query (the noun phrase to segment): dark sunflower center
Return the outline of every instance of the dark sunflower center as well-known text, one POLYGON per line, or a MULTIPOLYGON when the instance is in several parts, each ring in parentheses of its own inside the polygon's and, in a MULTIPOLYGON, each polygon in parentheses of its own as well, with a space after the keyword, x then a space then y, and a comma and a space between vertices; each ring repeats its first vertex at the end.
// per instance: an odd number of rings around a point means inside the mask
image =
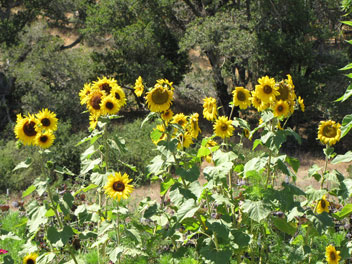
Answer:
POLYGON ((221 128, 222 131, 227 131, 228 127, 227 124, 222 124, 220 128, 221 128))
POLYGON ((324 208, 326 207, 326 202, 323 200, 321 200, 321 207, 324 208))
POLYGON ((278 91, 280 93, 277 97, 276 96, 277 100, 282 100, 284 101, 288 99, 289 95, 289 90, 287 86, 282 84, 280 84, 278 91))
POLYGON ((26 136, 31 137, 35 136, 38 133, 35 130, 35 122, 32 121, 28 122, 28 121, 24 124, 23 129, 23 131, 26 136))
POLYGON ((46 118, 43 118, 41 121, 42 125, 45 127, 46 127, 50 126, 51 122, 50 123, 50 119, 46 118))
POLYGON ((114 182, 112 187, 113 187, 114 190, 120 192, 122 192, 125 188, 125 184, 123 182, 119 181, 115 182, 114 182))
POLYGON ((283 105, 279 105, 277 108, 278 112, 283 112, 284 110, 284 106, 283 105))
POLYGON ((237 95, 237 99, 240 101, 246 101, 246 95, 242 92, 238 92, 237 95))
POLYGON ((269 94, 273 93, 272 92, 272 87, 268 85, 266 85, 266 87, 265 85, 263 89, 264 93, 269 94))
POLYGON ((107 83, 105 83, 101 85, 100 88, 100 89, 104 91, 108 94, 110 94, 111 88, 109 84, 107 83))
POLYGON ((178 123, 180 126, 183 126, 184 122, 184 120, 179 120, 178 123))
POLYGON ((112 102, 108 102, 105 104, 106 108, 108 108, 109 110, 113 109, 114 105, 112 102))
POLYGON ((90 100, 90 104, 95 110, 99 110, 100 108, 101 99, 101 95, 97 95, 93 96, 90 100))
POLYGON ((329 138, 333 138, 337 135, 337 131, 335 127, 328 125, 330 126, 325 126, 323 129, 323 134, 324 136, 329 138))
POLYGON ((330 252, 330 256, 331 260, 336 260, 336 257, 335 252, 330 252))
POLYGON ((32 259, 28 259, 26 262, 26 264, 35 264, 34 260, 32 259))
POLYGON ((152 94, 152 100, 154 104, 162 105, 163 104, 167 103, 169 99, 169 95, 167 91, 165 90, 159 90, 161 89, 154 91, 152 94))
POLYGON ((44 135, 42 136, 41 136, 39 140, 43 143, 46 143, 48 140, 48 136, 44 135))

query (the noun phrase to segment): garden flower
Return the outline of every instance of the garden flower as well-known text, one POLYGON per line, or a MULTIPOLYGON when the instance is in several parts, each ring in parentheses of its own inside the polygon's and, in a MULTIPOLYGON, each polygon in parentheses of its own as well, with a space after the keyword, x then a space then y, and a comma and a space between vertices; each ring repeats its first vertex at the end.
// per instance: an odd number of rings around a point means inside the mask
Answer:
POLYGON ((316 208, 316 212, 319 214, 323 213, 324 211, 328 213, 329 213, 329 208, 328 208, 330 204, 329 201, 326 200, 326 195, 323 195, 322 199, 321 200, 320 199, 316 208))
POLYGON ((14 130, 16 137, 17 138, 21 141, 22 141, 24 145, 29 145, 34 144, 34 141, 37 134, 36 127, 38 121, 33 115, 29 114, 27 115, 29 116, 22 117, 21 115, 17 115, 17 119, 16 124, 14 130))
POLYGON ((117 81, 113 78, 106 78, 104 75, 102 79, 101 80, 98 76, 98 81, 94 81, 92 87, 93 89, 97 89, 104 92, 105 95, 109 95, 111 92, 111 90, 117 86, 118 86, 117 81))
POLYGON ((93 90, 88 96, 88 98, 87 107, 90 113, 96 115, 100 115, 102 111, 101 110, 100 104, 101 104, 104 94, 102 91, 98 90, 93 90))
POLYGON ((0 249, 0 255, 8 253, 8 251, 4 249, 0 249))
POLYGON ((323 144, 327 144, 331 146, 335 144, 340 140, 341 134, 341 128, 340 130, 341 125, 331 120, 327 120, 329 121, 321 121, 318 130, 318 138, 323 144))
POLYGON ((275 79, 273 78, 269 78, 268 76, 264 76, 264 77, 258 79, 258 81, 259 85, 256 85, 255 91, 256 95, 262 102, 267 103, 274 101, 276 96, 279 95, 278 89, 279 88, 275 86, 275 79))
POLYGON ((220 116, 216 121, 214 125, 213 126, 214 131, 216 136, 223 138, 231 137, 233 134, 234 128, 232 125, 232 121, 230 120, 228 120, 228 118, 224 116, 220 116))
POLYGON ((179 142, 177 146, 178 149, 187 148, 193 143, 192 137, 190 133, 186 132, 187 133, 182 134, 181 133, 178 137, 179 142))
POLYGON ((174 114, 171 109, 167 109, 167 110, 161 113, 161 118, 167 123, 173 118, 174 114))
POLYGON ((132 180, 133 179, 129 179, 127 174, 121 175, 121 173, 119 172, 115 172, 114 176, 112 174, 108 176, 108 181, 106 185, 104 186, 105 192, 107 195, 114 199, 116 199, 120 201, 122 197, 123 199, 127 199, 130 194, 133 190, 134 186, 129 184, 132 180))
POLYGON ((31 253, 31 254, 26 255, 23 260, 23 264, 36 264, 36 260, 38 256, 39 255, 35 253, 31 253))
POLYGON ((55 135, 50 131, 46 131, 44 132, 39 132, 36 137, 35 140, 35 144, 44 149, 49 148, 53 143, 55 139, 55 135))
POLYGON ((263 111, 269 107, 269 104, 263 102, 257 95, 255 91, 252 91, 252 95, 251 100, 252 104, 259 112, 263 111))
POLYGON ((206 97, 208 98, 202 99, 204 100, 203 109, 203 114, 204 118, 210 121, 212 121, 216 119, 218 114, 217 110, 216 99, 211 97, 206 97))
POLYGON ((157 84, 160 85, 165 88, 172 90, 174 90, 173 83, 174 82, 170 82, 166 79, 159 79, 158 81, 157 79, 157 84))
POLYGON ((273 108, 273 112, 275 117, 286 117, 290 113, 290 109, 288 103, 286 101, 280 100, 276 102, 273 108))
POLYGON ((177 113, 179 114, 174 115, 171 123, 177 124, 181 126, 184 130, 186 128, 187 124, 187 120, 186 116, 182 113, 177 113))
POLYGON ((134 88, 134 93, 139 97, 141 97, 144 90, 144 86, 142 81, 142 77, 140 75, 136 80, 134 88))
POLYGON ((297 100, 302 112, 306 111, 305 110, 304 100, 299 96, 298 99, 299 100, 297 100))
POLYGON ((38 114, 37 112, 36 117, 38 120, 39 121, 37 125, 38 126, 43 129, 48 130, 56 131, 57 130, 57 126, 58 120, 56 117, 56 114, 47 109, 42 109, 38 114))
POLYGON ((96 127, 98 123, 98 121, 99 115, 96 115, 92 114, 89 116, 90 124, 89 129, 92 130, 94 130, 96 127))
POLYGON ((158 83, 157 83, 151 91, 147 92, 145 99, 146 99, 148 106, 149 110, 153 112, 163 112, 169 109, 173 99, 173 92, 171 89, 165 88, 162 84, 158 83))
POLYGON ((200 132, 201 134, 201 128, 200 130, 198 122, 199 114, 197 113, 195 113, 191 115, 189 119, 190 129, 190 133, 192 137, 193 138, 197 138, 199 134, 200 132))
POLYGON ((233 94, 233 102, 235 106, 239 106, 241 108, 239 109, 244 109, 248 108, 251 104, 251 98, 249 90, 246 89, 242 87, 236 87, 234 91, 232 92, 233 94))
POLYGON ((326 247, 326 251, 325 253, 326 259, 328 263, 329 264, 338 264, 341 258, 340 253, 340 251, 336 251, 335 247, 332 245, 330 245, 326 247))
POLYGON ((292 87, 292 86, 289 85, 282 81, 278 84, 278 90, 279 94, 276 96, 276 100, 279 101, 279 100, 288 101, 292 100, 295 96, 294 95, 294 91, 292 87))
POLYGON ((100 104, 100 106, 103 115, 113 115, 117 113, 120 109, 120 105, 118 101, 114 96, 110 95, 103 98, 100 104))
POLYGON ((81 105, 83 105, 87 103, 89 94, 90 94, 92 90, 91 85, 90 83, 86 83, 85 85, 84 83, 84 88, 79 92, 80 100, 81 105))
POLYGON ((115 97, 120 107, 120 108, 126 104, 126 96, 122 88, 118 85, 117 85, 113 87, 110 94, 115 97))

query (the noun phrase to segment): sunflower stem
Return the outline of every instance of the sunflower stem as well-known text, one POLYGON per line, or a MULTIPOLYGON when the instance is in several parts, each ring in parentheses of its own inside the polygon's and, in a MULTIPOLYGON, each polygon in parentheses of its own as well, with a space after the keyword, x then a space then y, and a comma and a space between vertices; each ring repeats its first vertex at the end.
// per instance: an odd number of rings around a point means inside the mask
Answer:
MULTIPOLYGON (((117 246, 120 246, 120 224, 119 213, 117 213, 117 221, 116 219, 117 227, 117 246)), ((118 262, 118 264, 122 263, 121 262, 121 258, 120 256, 122 255, 119 255, 118 262)))
MULTIPOLYGON (((320 189, 322 189, 326 178, 325 177, 325 176, 327 169, 329 158, 327 154, 325 156, 325 162, 324 169, 323 171, 321 184, 320 189)), ((328 148, 329 146, 327 145, 326 147, 328 148)))

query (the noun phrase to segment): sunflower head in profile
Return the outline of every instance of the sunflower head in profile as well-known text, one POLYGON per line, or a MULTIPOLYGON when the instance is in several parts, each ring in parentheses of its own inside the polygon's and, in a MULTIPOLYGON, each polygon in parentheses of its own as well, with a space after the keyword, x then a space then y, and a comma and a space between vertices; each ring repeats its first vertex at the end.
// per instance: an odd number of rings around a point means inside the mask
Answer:
POLYGON ((199 134, 200 132, 201 134, 201 130, 198 123, 199 118, 199 114, 197 113, 193 113, 189 118, 189 130, 192 137, 193 138, 197 138, 199 134))
POLYGON ((101 115, 102 112, 101 107, 100 105, 105 96, 105 93, 99 90, 93 90, 89 95, 88 101, 87 103, 87 107, 90 113, 94 115, 101 115))
POLYGON ((180 134, 179 133, 178 138, 177 136, 179 142, 177 146, 178 149, 181 149, 190 147, 191 144, 193 144, 193 142, 191 134, 188 132, 180 134))
POLYGON ((273 112, 275 117, 286 117, 288 116, 290 112, 290 108, 288 103, 286 101, 280 100, 276 102, 273 107, 273 112))
POLYGON ((36 127, 38 123, 38 120, 33 116, 35 115, 28 114, 28 116, 17 115, 17 119, 16 124, 14 130, 16 137, 17 138, 25 145, 29 145, 34 144, 37 133, 36 127))
POLYGON ((299 96, 297 100, 298 103, 302 112, 306 111, 305 110, 304 100, 299 96))
POLYGON ((277 91, 280 94, 276 95, 276 100, 279 101, 279 100, 288 101, 293 100, 295 97, 295 93, 293 89, 290 85, 283 81, 282 81, 276 85, 274 85, 278 88, 277 91))
POLYGON ((323 144, 330 145, 330 146, 334 145, 340 140, 341 134, 341 125, 331 120, 327 120, 329 121, 321 121, 318 130, 318 138, 323 144))
POLYGON ((102 100, 100 104, 101 112, 102 110, 102 115, 113 115, 118 113, 121 107, 119 103, 115 97, 111 95, 107 96, 105 96, 102 100))
POLYGON ((104 186, 105 192, 107 195, 114 199, 119 201, 122 199, 127 199, 134 188, 133 185, 128 184, 133 180, 131 178, 130 180, 128 176, 125 172, 122 176, 120 172, 115 172, 115 174, 112 174, 108 176, 108 181, 106 185, 104 186))
POLYGON ((99 115, 90 114, 89 118, 90 122, 89 130, 94 130, 96 127, 98 123, 99 115))
POLYGON ((326 200, 326 195, 324 195, 320 201, 319 199, 319 201, 316 208, 316 212, 319 214, 324 213, 322 212, 327 212, 327 213, 329 212, 329 208, 328 208, 330 204, 328 200, 326 200))
POLYGON ((146 97, 145 98, 148 105, 148 108, 153 112, 163 112, 169 109, 172 103, 173 97, 173 92, 171 89, 167 88, 167 85, 163 85, 159 83, 155 84, 155 85, 153 89, 146 93, 146 97))
POLYGON ((36 260, 38 256, 39 255, 35 253, 31 253, 31 254, 26 255, 23 260, 23 264, 36 264, 36 260))
POLYGON ((204 101, 203 105, 203 114, 204 118, 210 121, 212 121, 216 119, 218 114, 217 109, 216 99, 212 97, 208 97, 202 100, 204 101))
POLYGON ((38 114, 37 112, 36 117, 39 122, 38 123, 39 128, 42 129, 55 131, 57 130, 57 126, 58 120, 56 117, 56 114, 47 109, 42 109, 38 114))
POLYGON ((111 95, 115 97, 120 107, 120 108, 126 104, 126 96, 124 91, 121 86, 117 85, 116 84, 116 88, 115 86, 111 91, 111 95))
POLYGON ((232 92, 233 94, 233 102, 235 106, 239 106, 241 110, 242 109, 247 109, 251 104, 251 96, 250 91, 242 87, 236 87, 234 91, 232 92))
POLYGON ((257 110, 259 112, 263 111, 268 108, 270 104, 268 103, 264 103, 257 95, 255 91, 252 91, 252 95, 251 100, 252 104, 257 110))
POLYGON ((86 83, 85 85, 84 83, 84 86, 82 90, 81 89, 79 93, 80 99, 80 104, 83 105, 87 103, 89 97, 88 97, 92 90, 91 84, 90 83, 86 83))
POLYGON ((161 118, 167 123, 171 120, 172 120, 172 119, 174 115, 173 111, 170 108, 168 109, 167 110, 162 112, 161 114, 161 118))
POLYGON ((98 81, 94 81, 92 85, 92 89, 97 89, 101 91, 106 95, 108 95, 110 94, 112 89, 116 87, 118 85, 116 80, 113 78, 108 78, 104 76, 100 79, 98 76, 98 81))
POLYGON ((134 89, 134 93, 139 97, 141 97, 143 93, 144 89, 143 81, 141 76, 140 76, 136 79, 134 89))
POLYGON ((160 85, 165 88, 170 90, 174 90, 173 83, 174 82, 171 82, 166 79, 160 79, 158 80, 157 81, 157 85, 160 85))
POLYGON ((273 78, 269 78, 268 76, 264 76, 264 77, 258 79, 258 81, 259 85, 256 85, 255 91, 256 95, 261 101, 265 103, 269 103, 275 100, 275 97, 279 95, 278 88, 279 87, 275 86, 275 79, 273 78))
POLYGON ((341 258, 340 253, 340 251, 336 251, 335 247, 332 245, 330 245, 326 247, 326 253, 325 251, 326 260, 328 263, 329 264, 338 264, 341 258))
POLYGON ((37 133, 35 140, 35 145, 36 145, 44 149, 49 148, 53 143, 55 139, 55 135, 51 132, 53 131, 44 131, 46 132, 41 132, 37 133))
POLYGON ((216 121, 213 127, 215 135, 220 137, 224 139, 225 138, 231 137, 233 134, 234 128, 231 120, 228 120, 228 118, 224 116, 220 116, 216 121))

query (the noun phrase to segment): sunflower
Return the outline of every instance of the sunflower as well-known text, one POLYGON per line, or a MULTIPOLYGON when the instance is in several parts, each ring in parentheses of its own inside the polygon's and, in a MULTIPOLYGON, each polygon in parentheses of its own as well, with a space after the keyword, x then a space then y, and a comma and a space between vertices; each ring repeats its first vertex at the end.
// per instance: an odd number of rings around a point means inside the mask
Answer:
POLYGON ((340 253, 340 251, 336 251, 335 247, 332 245, 330 245, 326 247, 326 251, 325 253, 326 259, 328 263, 329 264, 338 264, 341 258, 340 253))
POLYGON ((105 192, 107 195, 114 199, 116 199, 120 201, 122 197, 123 199, 127 199, 130 194, 133 190, 134 186, 129 184, 132 180, 131 178, 130 180, 128 176, 125 172, 122 176, 120 172, 115 172, 114 176, 112 174, 108 176, 108 181, 106 185, 104 186, 105 192))
POLYGON ((104 92, 105 95, 109 95, 114 88, 118 86, 117 81, 113 78, 106 78, 104 75, 102 79, 101 80, 98 76, 98 81, 94 81, 92 87, 92 89, 97 89, 103 92, 104 92))
POLYGON ((173 83, 174 82, 170 82, 166 79, 159 79, 158 81, 157 79, 157 84, 162 86, 162 87, 166 88, 170 90, 174 90, 173 83))
POLYGON ((239 109, 244 109, 248 108, 251 104, 251 100, 250 91, 242 87, 236 87, 234 91, 232 92, 233 94, 233 102, 235 106, 239 106, 241 108, 239 109))
POLYGON ((99 115, 96 115, 92 114, 89 116, 90 124, 89 129, 92 130, 94 130, 96 127, 98 123, 98 121, 99 115))
POLYGON ((212 121, 216 119, 218 114, 217 110, 216 99, 212 97, 208 97, 204 99, 203 110, 203 114, 204 118, 210 121, 212 121))
POLYGON ((213 124, 214 131, 216 136, 218 136, 222 138, 231 137, 233 134, 234 128, 232 125, 232 121, 230 120, 228 120, 228 118, 224 116, 220 116, 216 121, 214 125, 213 124))
POLYGON ((171 109, 167 109, 167 110, 161 113, 161 118, 167 123, 173 118, 174 114, 171 109))
POLYGON ((286 117, 290 113, 290 109, 288 103, 286 101, 280 100, 276 102, 273 108, 273 112, 275 117, 286 117))
POLYGON ((193 143, 191 134, 189 132, 185 132, 187 133, 182 134, 181 133, 178 137, 179 142, 177 146, 178 149, 187 148, 193 143))
POLYGON ((255 92, 258 98, 262 100, 261 101, 265 103, 269 103, 275 100, 275 96, 279 95, 278 88, 279 87, 275 86, 275 79, 273 78, 269 78, 268 76, 264 76, 264 77, 258 79, 258 81, 259 85, 256 85, 255 92))
POLYGON ((282 81, 275 87, 278 87, 278 90, 277 90, 279 94, 275 96, 277 101, 281 100, 286 101, 290 100, 294 97, 294 93, 290 85, 286 84, 286 83, 282 81))
POLYGON ((318 139, 324 144, 328 144, 331 146, 335 144, 340 140, 341 134, 341 128, 340 130, 341 125, 331 120, 327 120, 329 121, 321 121, 318 130, 318 139))
POLYGON ((139 97, 141 97, 144 90, 144 86, 142 81, 142 77, 140 76, 136 79, 134 89, 134 93, 139 97))
POLYGON ((193 113, 189 118, 190 129, 190 133, 193 139, 198 137, 199 133, 201 133, 201 129, 199 127, 198 120, 199 118, 199 114, 197 113, 193 113))
MULTIPOLYGON (((212 148, 216 146, 217 146, 217 142, 211 139, 209 140, 208 140, 205 146, 206 147, 211 151, 212 148)), ((208 163, 211 163, 212 161, 212 154, 210 154, 206 156, 205 159, 208 163)))
POLYGON ((305 110, 304 100, 299 96, 297 100, 298 103, 302 112, 306 111, 305 110))
POLYGON ((80 90, 79 94, 80 98, 80 102, 82 106, 83 105, 86 104, 89 99, 88 98, 88 97, 92 90, 91 85, 90 83, 86 83, 85 85, 84 83, 84 86, 82 90, 80 90))
POLYGON ((329 213, 329 209, 328 208, 330 204, 329 201, 326 200, 326 195, 323 195, 322 199, 320 200, 319 201, 316 208, 316 212, 319 214, 323 213, 324 211, 328 213, 329 213))
POLYGON ((38 121, 39 121, 37 125, 41 128, 47 130, 57 131, 57 127, 58 119, 56 118, 56 114, 47 109, 42 109, 38 114, 37 112, 36 117, 38 121))
POLYGON ((120 106, 120 108, 126 104, 126 96, 122 88, 118 85, 116 85, 111 91, 111 95, 115 97, 117 99, 118 103, 120 106))
POLYGON ((23 264, 36 264, 36 260, 38 256, 39 255, 35 253, 31 253, 31 254, 26 255, 23 260, 23 264))
POLYGON ((46 131, 42 133, 38 133, 35 139, 35 145, 39 145, 38 146, 45 149, 50 147, 53 143, 55 139, 55 135, 50 131, 46 131))
POLYGON ((243 129, 243 133, 245 137, 251 140, 250 135, 250 131, 247 129, 243 129))
POLYGON ((22 117, 21 115, 17 115, 17 119, 16 124, 14 130, 16 137, 17 138, 21 141, 22 141, 24 145, 30 145, 34 143, 34 140, 37 134, 36 127, 38 123, 38 121, 33 115, 29 114, 27 115, 29 116, 22 117))
POLYGON ((103 92, 99 90, 95 90, 91 92, 88 97, 87 107, 91 114, 98 115, 100 115, 102 111, 100 105, 104 96, 104 92, 103 92))
POLYGON ((107 96, 105 96, 102 100, 100 104, 100 106, 103 115, 113 115, 117 113, 120 109, 120 105, 115 97, 111 95, 107 96))
POLYGON ((154 88, 153 89, 146 93, 146 97, 145 98, 149 107, 150 111, 155 112, 163 112, 169 109, 173 99, 173 91, 170 89, 166 88, 162 85, 158 83, 154 86, 154 88))
POLYGON ((180 125, 184 130, 186 128, 188 121, 187 123, 187 118, 183 113, 179 113, 175 115, 174 115, 171 122, 172 123, 180 125))
POLYGON ((252 91, 252 96, 251 98, 252 104, 257 110, 259 112, 263 111, 269 107, 269 104, 263 102, 257 95, 255 91, 252 91))

